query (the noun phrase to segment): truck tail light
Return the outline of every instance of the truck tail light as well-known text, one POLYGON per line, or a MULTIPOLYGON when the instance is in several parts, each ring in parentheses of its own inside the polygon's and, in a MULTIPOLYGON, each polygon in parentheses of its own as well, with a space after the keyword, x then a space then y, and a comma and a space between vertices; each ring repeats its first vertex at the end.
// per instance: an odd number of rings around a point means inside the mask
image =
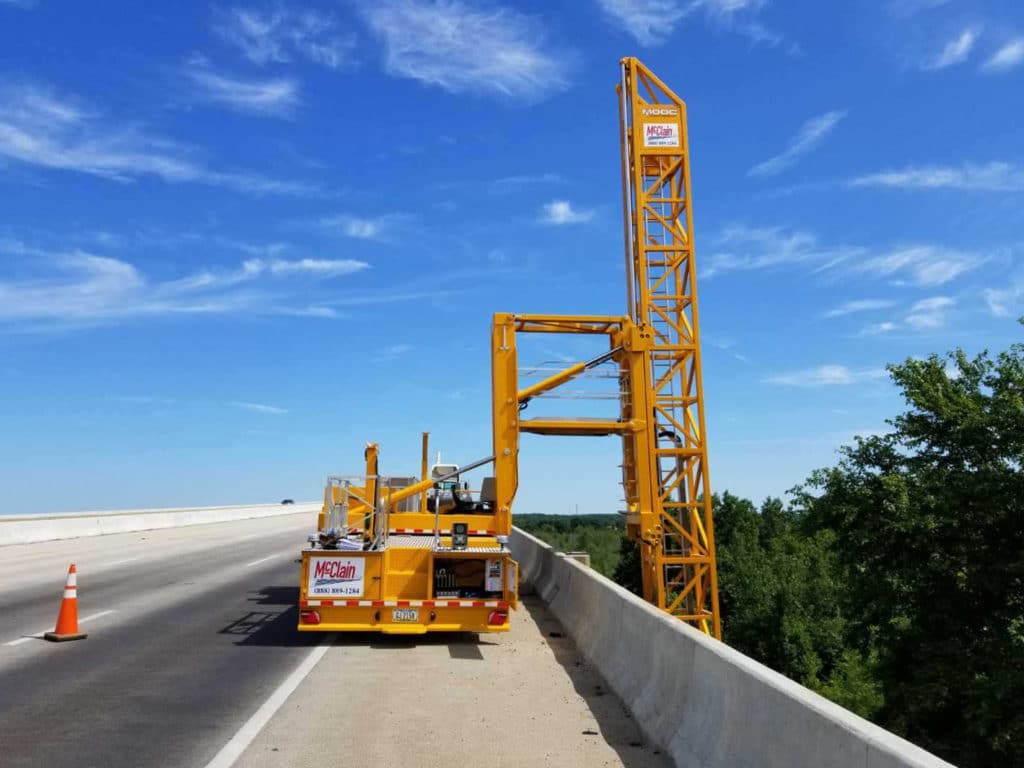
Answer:
POLYGON ((488 619, 488 625, 493 626, 500 626, 504 624, 508 621, 508 613, 504 610, 495 610, 490 613, 488 619))
POLYGON ((318 611, 300 611, 300 619, 303 624, 315 625, 319 625, 321 620, 318 611))

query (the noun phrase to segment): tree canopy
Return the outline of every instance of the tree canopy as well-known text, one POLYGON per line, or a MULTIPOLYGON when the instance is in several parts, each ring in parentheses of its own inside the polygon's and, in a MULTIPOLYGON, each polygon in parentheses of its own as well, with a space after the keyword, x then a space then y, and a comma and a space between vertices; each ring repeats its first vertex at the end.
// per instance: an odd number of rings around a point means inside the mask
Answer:
MULTIPOLYGON (((888 433, 860 438, 840 450, 837 465, 818 470, 790 492, 791 500, 767 499, 760 507, 727 492, 713 498, 724 640, 739 650, 862 715, 965 768, 997 765, 1024 768, 1024 523, 1024 344, 1014 344, 1000 354, 969 357, 962 351, 889 365, 890 376, 905 400, 906 409, 890 421, 888 433)), ((639 553, 635 544, 623 538, 621 524, 605 516, 541 523, 536 533, 558 545, 599 550, 600 570, 636 592, 639 588, 639 553)))
POLYGON ((882 724, 964 766, 1024 764, 1024 602, 1024 345, 1016 344, 994 358, 985 353, 970 359, 961 351, 890 366, 891 376, 902 392, 909 409, 891 421, 892 431, 844 449, 838 466, 817 471, 796 494, 795 508, 806 536, 826 530, 843 587, 840 605, 850 646, 875 658, 885 700, 876 715, 882 724))

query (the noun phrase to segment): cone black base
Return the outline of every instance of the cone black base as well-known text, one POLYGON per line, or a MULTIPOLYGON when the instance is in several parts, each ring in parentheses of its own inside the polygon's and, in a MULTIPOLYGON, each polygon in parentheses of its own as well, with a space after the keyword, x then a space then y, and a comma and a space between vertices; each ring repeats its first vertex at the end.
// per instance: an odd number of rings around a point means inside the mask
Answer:
POLYGON ((62 634, 58 634, 54 632, 46 632, 43 637, 47 640, 55 642, 62 642, 83 639, 87 638, 87 633, 62 634))

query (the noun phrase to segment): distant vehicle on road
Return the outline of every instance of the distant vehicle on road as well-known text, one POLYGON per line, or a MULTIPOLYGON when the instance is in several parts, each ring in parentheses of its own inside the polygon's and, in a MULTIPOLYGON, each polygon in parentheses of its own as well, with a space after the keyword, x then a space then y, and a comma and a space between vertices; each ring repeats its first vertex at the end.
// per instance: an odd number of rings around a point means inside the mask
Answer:
POLYGON ((286 498, 281 501, 282 506, 283 505, 290 505, 295 503, 293 499, 288 499, 286 498))

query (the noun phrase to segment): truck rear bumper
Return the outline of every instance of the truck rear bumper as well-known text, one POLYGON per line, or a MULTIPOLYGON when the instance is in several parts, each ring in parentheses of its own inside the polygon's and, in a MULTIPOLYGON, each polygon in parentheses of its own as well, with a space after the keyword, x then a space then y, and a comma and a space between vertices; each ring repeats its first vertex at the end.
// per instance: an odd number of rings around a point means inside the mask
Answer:
POLYGON ((299 631, 379 632, 385 634, 417 635, 432 632, 465 632, 480 633, 509 631, 510 603, 499 600, 403 600, 397 601, 367 600, 300 600, 299 631))

